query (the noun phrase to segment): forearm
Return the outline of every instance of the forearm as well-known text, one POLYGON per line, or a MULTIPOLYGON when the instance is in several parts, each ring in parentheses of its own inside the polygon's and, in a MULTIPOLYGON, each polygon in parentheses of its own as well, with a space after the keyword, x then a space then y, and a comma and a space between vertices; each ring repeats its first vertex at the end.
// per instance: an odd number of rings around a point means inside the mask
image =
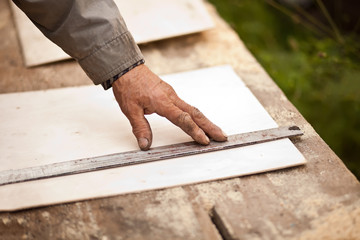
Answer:
POLYGON ((128 30, 115 4, 112 0, 38 0, 13 0, 16 5, 24 11, 27 15, 42 32, 47 37, 63 49, 67 53, 79 62, 80 65, 95 84, 110 82, 115 78, 128 71, 131 67, 135 66, 143 61, 143 57, 139 49, 128 30))

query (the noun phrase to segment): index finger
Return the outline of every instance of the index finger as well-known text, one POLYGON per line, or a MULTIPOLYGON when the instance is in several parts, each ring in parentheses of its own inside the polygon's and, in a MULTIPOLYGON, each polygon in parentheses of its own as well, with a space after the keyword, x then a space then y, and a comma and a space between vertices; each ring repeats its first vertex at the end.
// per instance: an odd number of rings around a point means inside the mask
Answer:
POLYGON ((203 145, 208 145, 210 142, 209 138, 208 138, 203 130, 196 124, 188 113, 183 111, 174 105, 173 104, 169 104, 169 105, 155 112, 161 116, 165 117, 174 124, 179 127, 185 132, 189 135, 197 142, 203 145))
POLYGON ((188 104, 184 101, 182 99, 178 98, 174 105, 178 106, 183 111, 188 113, 197 125, 203 130, 213 139, 216 141, 226 141, 227 137, 225 133, 218 126, 213 123, 198 109, 188 104))

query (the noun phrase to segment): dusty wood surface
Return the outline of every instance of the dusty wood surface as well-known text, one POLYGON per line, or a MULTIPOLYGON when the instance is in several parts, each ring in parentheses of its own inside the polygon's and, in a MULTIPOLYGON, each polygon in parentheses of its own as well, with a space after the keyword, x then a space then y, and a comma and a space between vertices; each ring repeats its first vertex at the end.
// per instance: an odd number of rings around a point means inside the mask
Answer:
MULTIPOLYGON (((141 46, 148 65, 158 74, 163 74, 223 64, 231 64, 279 125, 297 124, 305 131, 305 136, 294 143, 308 160, 307 166, 263 174, 220 181, 102 199, 41 208, 11 213, 0 213, 0 239, 360 239, 360 184, 339 159, 286 98, 281 91, 246 49, 240 39, 219 17, 213 8, 209 6, 217 26, 214 30, 141 46)), ((0 1, 0 93, 43 89, 92 84, 75 62, 70 61, 29 69, 24 68, 21 52, 7 1, 0 1)))

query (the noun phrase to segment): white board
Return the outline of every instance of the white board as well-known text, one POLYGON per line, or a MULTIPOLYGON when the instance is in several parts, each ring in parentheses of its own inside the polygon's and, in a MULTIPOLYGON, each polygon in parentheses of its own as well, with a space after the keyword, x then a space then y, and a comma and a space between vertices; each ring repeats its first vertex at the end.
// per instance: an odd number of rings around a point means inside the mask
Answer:
MULTIPOLYGON (((121 0, 115 0, 116 3, 126 23, 129 30, 137 43, 144 43, 197 32, 203 31, 214 27, 212 20, 205 7, 202 0, 150 0, 135 0, 131 1, 121 0)), ((50 41, 40 32, 20 9, 10 1, 12 6, 13 13, 22 49, 24 59, 26 66, 33 66, 71 58, 60 48, 50 41)))
MULTIPOLYGON (((94 86, 88 86, 41 91, 4 94, 0 95, 0 170, 16 169, 82 158, 138 149, 137 143, 131 132, 130 124, 120 111, 111 91, 106 91, 94 86)), ((8 211, 74 201, 163 188, 251 174, 304 164, 305 158, 288 139, 234 149, 131 166, 36 181, 0 186, 0 211, 8 211)), ((229 65, 188 72, 164 76, 163 79, 172 85, 180 97, 189 103, 196 106, 210 119, 219 126, 228 134, 233 134, 277 127, 277 125, 229 65)), ((190 141, 192 139, 165 119, 156 115, 147 116, 154 134, 153 147, 190 141)))

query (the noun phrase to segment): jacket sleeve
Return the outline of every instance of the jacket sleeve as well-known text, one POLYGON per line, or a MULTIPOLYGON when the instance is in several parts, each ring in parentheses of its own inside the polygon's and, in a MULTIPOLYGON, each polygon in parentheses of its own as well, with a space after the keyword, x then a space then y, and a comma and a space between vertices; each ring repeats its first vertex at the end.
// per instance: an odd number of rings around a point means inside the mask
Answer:
POLYGON ((48 38, 63 49, 65 52, 78 61, 82 68, 95 84, 102 84, 105 89, 111 87, 112 82, 132 68, 144 62, 141 52, 127 28, 113 0, 12 0, 31 20, 42 32, 48 38))

